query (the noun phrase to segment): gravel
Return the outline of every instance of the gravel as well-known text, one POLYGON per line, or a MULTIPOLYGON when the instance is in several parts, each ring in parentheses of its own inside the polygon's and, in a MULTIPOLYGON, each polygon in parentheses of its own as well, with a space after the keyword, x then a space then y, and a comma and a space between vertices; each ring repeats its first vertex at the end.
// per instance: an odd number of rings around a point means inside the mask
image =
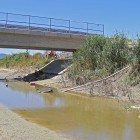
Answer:
POLYGON ((27 121, 21 117, 17 114, 6 108, 2 106, 0 106, 0 140, 68 140, 68 138, 46 128, 33 123, 27 121))

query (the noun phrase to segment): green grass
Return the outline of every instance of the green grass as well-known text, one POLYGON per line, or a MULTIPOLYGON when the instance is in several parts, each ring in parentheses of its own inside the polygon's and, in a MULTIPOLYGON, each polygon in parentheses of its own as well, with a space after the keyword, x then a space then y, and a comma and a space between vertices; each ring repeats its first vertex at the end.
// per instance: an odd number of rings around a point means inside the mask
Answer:
POLYGON ((35 69, 37 67, 39 68, 43 66, 47 63, 51 61, 51 58, 48 58, 39 53, 33 54, 35 55, 30 55, 27 53, 18 53, 20 54, 16 54, 10 55, 2 59, 0 59, 0 67, 11 68, 22 68, 20 69, 27 68, 31 68, 35 69))

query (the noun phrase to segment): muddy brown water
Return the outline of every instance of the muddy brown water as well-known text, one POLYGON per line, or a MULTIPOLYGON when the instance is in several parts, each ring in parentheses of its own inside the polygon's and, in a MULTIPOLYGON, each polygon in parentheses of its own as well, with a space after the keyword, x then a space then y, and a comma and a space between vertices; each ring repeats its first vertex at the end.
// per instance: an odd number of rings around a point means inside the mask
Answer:
POLYGON ((6 83, 0 81, 0 103, 1 103, 13 110, 27 120, 44 126, 52 130, 65 134, 69 136, 75 140, 140 140, 140 120, 138 117, 140 113, 139 111, 126 111, 122 108, 122 104, 119 103, 113 99, 86 97, 69 94, 52 93, 43 95, 38 93, 38 92, 35 88, 30 86, 27 84, 19 82, 14 82, 8 83, 8 87, 6 87, 6 83))

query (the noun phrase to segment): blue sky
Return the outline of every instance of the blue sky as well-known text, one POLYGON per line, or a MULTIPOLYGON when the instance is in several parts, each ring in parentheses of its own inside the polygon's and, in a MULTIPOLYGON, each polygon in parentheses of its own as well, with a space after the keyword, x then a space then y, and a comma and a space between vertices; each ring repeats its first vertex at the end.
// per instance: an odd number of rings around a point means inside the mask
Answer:
MULTIPOLYGON (((127 35, 131 37, 135 37, 137 35, 136 34, 140 33, 140 20, 139 16, 140 10, 139 5, 140 7, 140 1, 138 0, 0 0, 0 11, 4 12, 8 12, 26 14, 34 15, 51 17, 58 18, 70 19, 72 20, 85 21, 105 24, 105 33, 106 35, 110 35, 116 32, 117 31, 126 33, 127 35)), ((16 52, 15 50, 0 49, 0 53, 3 52, 3 53, 16 52)))

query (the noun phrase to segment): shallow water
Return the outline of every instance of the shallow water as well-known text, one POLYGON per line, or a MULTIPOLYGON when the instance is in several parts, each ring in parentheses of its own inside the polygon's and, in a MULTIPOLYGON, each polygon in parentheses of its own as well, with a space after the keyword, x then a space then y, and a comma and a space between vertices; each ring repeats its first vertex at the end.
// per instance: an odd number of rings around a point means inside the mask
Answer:
POLYGON ((29 121, 37 123, 51 129, 61 133, 67 134, 75 140, 140 140, 140 119, 138 119, 140 112, 133 111, 129 112, 122 109, 122 104, 118 103, 118 102, 111 99, 99 98, 94 98, 65 94, 49 93, 51 94, 42 95, 37 93, 36 89, 26 84, 18 82, 13 82, 9 83, 7 88, 4 82, 0 82, 0 103, 1 103, 7 106, 11 109, 18 113, 29 121))

